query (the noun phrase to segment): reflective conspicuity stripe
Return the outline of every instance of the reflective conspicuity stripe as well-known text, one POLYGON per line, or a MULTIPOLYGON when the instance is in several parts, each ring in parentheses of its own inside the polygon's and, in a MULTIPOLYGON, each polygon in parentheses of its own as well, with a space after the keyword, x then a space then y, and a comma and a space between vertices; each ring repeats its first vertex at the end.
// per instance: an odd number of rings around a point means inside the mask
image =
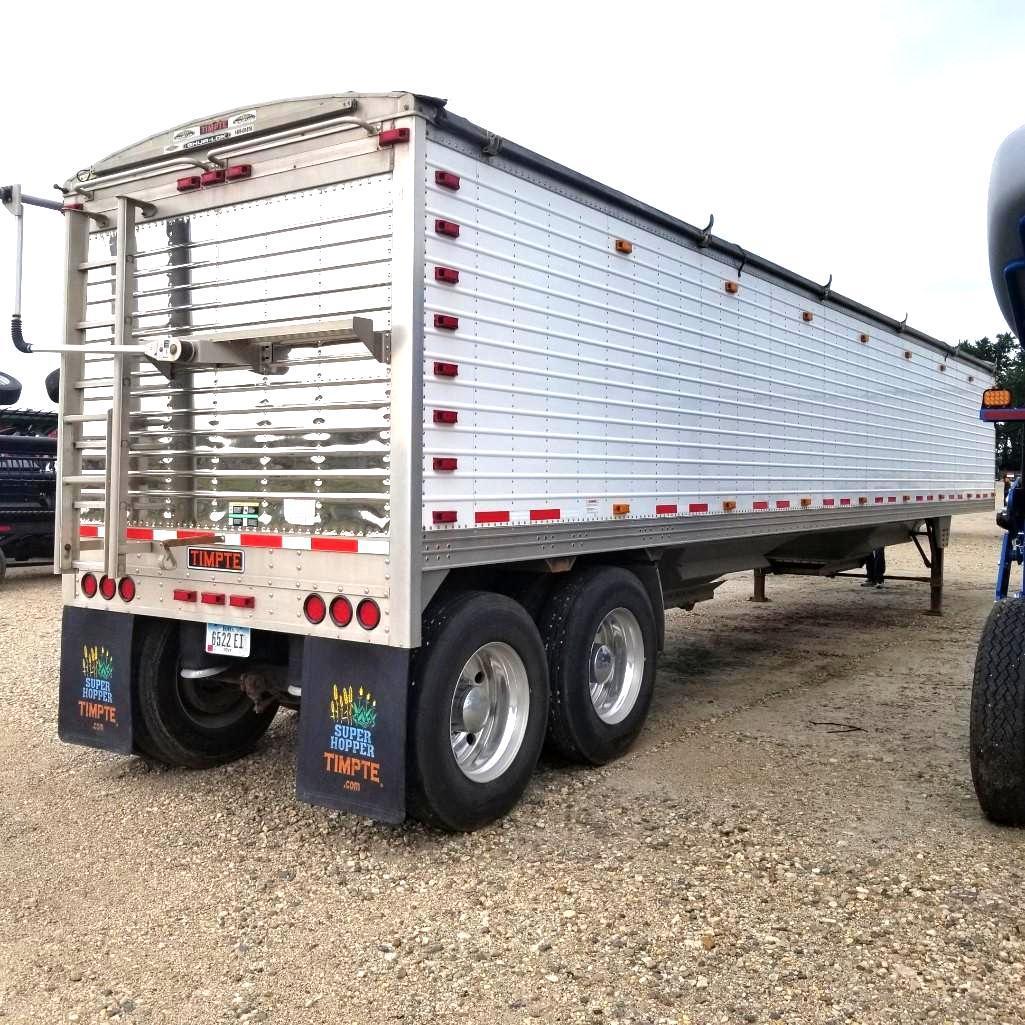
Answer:
MULTIPOLYGON (((222 543, 228 546, 358 554, 373 554, 388 555, 390 541, 386 538, 341 537, 331 536, 289 535, 262 533, 218 533, 207 530, 176 530, 140 527, 127 527, 125 539, 132 541, 194 540, 198 544, 215 537, 223 538, 222 543)), ((83 538, 104 537, 104 528, 99 525, 82 525, 79 534, 83 538)))

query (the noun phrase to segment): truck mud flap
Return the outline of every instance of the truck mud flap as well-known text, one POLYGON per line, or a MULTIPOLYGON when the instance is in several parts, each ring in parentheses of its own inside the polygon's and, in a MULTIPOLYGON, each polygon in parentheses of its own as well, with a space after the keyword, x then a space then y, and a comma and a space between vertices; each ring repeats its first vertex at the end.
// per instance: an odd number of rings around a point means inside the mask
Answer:
POLYGON ((128 754, 133 750, 131 686, 131 663, 134 616, 101 610, 65 607, 63 611, 58 714, 58 736, 63 741, 128 754))
POLYGON ((405 749, 409 670, 409 651, 309 636, 304 643, 302 689, 296 783, 298 797, 306 802, 368 816, 381 821, 397 823, 405 819, 405 749))

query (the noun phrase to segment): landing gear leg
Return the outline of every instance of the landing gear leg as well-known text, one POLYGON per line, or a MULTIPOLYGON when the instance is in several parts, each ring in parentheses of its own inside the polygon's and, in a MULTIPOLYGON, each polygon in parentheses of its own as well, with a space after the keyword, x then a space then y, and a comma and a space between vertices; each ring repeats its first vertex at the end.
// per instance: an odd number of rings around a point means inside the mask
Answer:
POLYGON ((766 597, 765 584, 767 573, 767 569, 762 568, 753 570, 753 593, 749 601, 757 603, 768 603, 770 600, 766 597))

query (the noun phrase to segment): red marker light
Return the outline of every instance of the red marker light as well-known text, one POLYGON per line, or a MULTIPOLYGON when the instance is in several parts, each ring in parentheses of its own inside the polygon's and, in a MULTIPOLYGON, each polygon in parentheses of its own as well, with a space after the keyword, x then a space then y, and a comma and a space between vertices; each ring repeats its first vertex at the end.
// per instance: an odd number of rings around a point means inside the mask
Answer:
POLYGON ((454 510, 433 511, 433 524, 445 524, 457 522, 457 512, 454 510))
POLYGON ((217 169, 204 172, 201 176, 201 182, 202 186, 206 187, 214 185, 223 184, 226 178, 226 173, 224 169, 217 169))
POLYGON ((179 588, 173 590, 173 598, 178 601, 194 603, 197 599, 197 592, 194 590, 184 589, 179 588))
POLYGON ((436 471, 456 471, 458 464, 458 460, 454 457, 433 457, 433 469, 436 471))
POLYGON ((435 174, 435 181, 437 185, 455 191, 459 190, 460 186, 460 179, 458 175, 448 171, 438 170, 435 174))
POLYGON ((225 605, 225 595, 221 593, 207 592, 202 592, 200 595, 200 599, 201 603, 209 605, 225 605))
POLYGON ((433 366, 434 374, 437 376, 449 377, 453 378, 458 376, 458 364, 447 362, 439 362, 435 361, 433 366))
POLYGON ((229 595, 229 606, 236 608, 251 609, 255 607, 255 597, 251 595, 229 595))
POLYGON ((433 422, 437 424, 445 424, 449 425, 457 423, 458 419, 458 412, 450 410, 434 410, 433 417, 433 422))
POLYGON ((362 600, 357 607, 357 618, 360 624, 364 629, 371 630, 375 628, 379 625, 381 618, 381 614, 380 609, 376 602, 368 598, 362 600))
POLYGON ((460 226, 453 222, 438 218, 435 222, 435 229, 438 234, 454 238, 459 237, 460 231, 460 226))
POLYGON ((200 189, 202 182, 200 175, 193 175, 177 179, 176 187, 178 192, 186 192, 200 189))
POLYGON ((378 136, 379 147, 391 146, 400 143, 408 142, 410 137, 410 131, 408 127, 401 127, 381 131, 378 136))
POLYGON ((445 283, 454 284, 459 283, 459 273, 457 270, 445 267, 435 267, 435 280, 445 283))
POLYGON ((324 599, 318 594, 309 594, 304 602, 303 611, 308 621, 315 625, 321 623, 324 619, 327 613, 327 608, 324 599))
POLYGON ((230 165, 225 172, 225 179, 230 182, 249 178, 252 173, 252 166, 249 164, 230 165))
POLYGON ((438 314, 434 314, 434 327, 438 329, 450 330, 454 330, 458 329, 459 323, 458 318, 450 315, 438 314))
POLYGON ((333 599, 330 606, 330 615, 333 622, 340 627, 346 627, 351 623, 353 615, 353 609, 349 600, 345 596, 340 596, 333 599))

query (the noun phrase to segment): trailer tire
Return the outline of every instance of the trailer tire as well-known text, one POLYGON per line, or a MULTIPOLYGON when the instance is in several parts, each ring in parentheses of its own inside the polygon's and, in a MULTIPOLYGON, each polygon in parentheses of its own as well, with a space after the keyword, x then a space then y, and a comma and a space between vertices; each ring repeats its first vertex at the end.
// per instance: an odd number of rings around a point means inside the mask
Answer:
POLYGON ((972 777, 979 803, 987 818, 1000 825, 1025 826, 1025 599, 1014 598, 996 602, 988 617, 979 644, 974 670, 970 722, 970 757, 972 777))
POLYGON ((637 577, 622 567, 592 567, 572 576, 552 596, 540 622, 547 655, 551 690, 548 738, 550 747, 565 759, 600 766, 622 755, 640 733, 648 713, 654 689, 657 639, 655 618, 648 595, 637 577))
POLYGON ((423 642, 413 665, 407 765, 407 795, 410 814, 429 825, 452 832, 471 831, 503 816, 517 803, 529 783, 544 742, 548 703, 548 681, 544 650, 536 626, 524 609, 509 597, 475 590, 457 596, 425 614, 423 642))
POLYGON ((250 699, 234 686, 208 681, 184 681, 179 674, 178 624, 172 621, 139 619, 134 629, 141 635, 138 639, 133 691, 135 745, 144 756, 167 766, 200 769, 208 768, 233 761, 249 753, 269 727, 277 711, 277 703, 257 713, 250 699))

